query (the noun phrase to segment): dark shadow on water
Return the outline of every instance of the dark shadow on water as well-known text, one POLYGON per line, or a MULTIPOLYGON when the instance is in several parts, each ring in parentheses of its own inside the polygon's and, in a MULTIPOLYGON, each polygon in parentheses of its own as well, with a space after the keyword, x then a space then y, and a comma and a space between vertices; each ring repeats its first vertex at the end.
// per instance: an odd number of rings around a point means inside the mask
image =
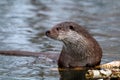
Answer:
POLYGON ((86 80, 85 73, 88 71, 86 70, 73 70, 67 69, 69 70, 59 70, 60 75, 60 77, 61 75, 60 80, 86 80))

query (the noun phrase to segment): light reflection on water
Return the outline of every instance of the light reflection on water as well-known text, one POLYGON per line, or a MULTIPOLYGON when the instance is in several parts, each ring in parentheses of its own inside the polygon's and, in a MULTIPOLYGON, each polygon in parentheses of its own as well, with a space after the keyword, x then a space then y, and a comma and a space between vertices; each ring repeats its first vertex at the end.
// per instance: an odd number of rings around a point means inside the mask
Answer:
MULTIPOLYGON (((0 50, 22 50, 33 51, 40 52, 38 51, 56 52, 60 52, 62 44, 60 42, 49 39, 44 35, 44 32, 49 29, 55 24, 59 22, 66 21, 73 21, 78 23, 86 27, 91 33, 99 42, 103 49, 104 54, 106 55, 103 60, 103 63, 109 61, 113 60, 118 59, 120 60, 119 54, 120 50, 120 27, 119 29, 120 23, 119 24, 120 18, 120 10, 119 0, 117 0, 113 2, 113 0, 103 0, 105 1, 97 0, 96 1, 90 0, 72 0, 70 1, 60 0, 11 0, 1 0, 0 3, 0 46, 1 44, 0 50)), ((50 68, 58 66, 55 64, 52 65, 48 62, 49 63, 40 61, 38 59, 36 63, 36 58, 26 57, 0 56, 0 79, 5 80, 13 79, 18 80, 39 80, 45 78, 45 80, 51 80, 55 79, 55 80, 59 78, 59 76, 57 72, 52 72, 47 68, 52 67, 50 68)))

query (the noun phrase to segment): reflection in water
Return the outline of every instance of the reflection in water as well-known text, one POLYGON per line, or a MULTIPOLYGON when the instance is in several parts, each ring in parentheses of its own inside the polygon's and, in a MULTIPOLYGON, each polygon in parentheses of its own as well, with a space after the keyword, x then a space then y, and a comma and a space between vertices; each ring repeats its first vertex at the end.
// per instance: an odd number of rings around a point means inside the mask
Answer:
POLYGON ((59 70, 60 75, 60 77, 61 75, 60 80, 86 80, 85 75, 85 74, 87 70, 59 70))
MULTIPOLYGON (((0 50, 22 50, 33 51, 54 52, 60 52, 62 43, 47 38, 44 34, 44 32, 50 28, 55 24, 59 22, 66 21, 74 21, 86 27, 93 35, 99 42, 103 49, 104 55, 105 55, 103 58, 102 63, 114 60, 120 60, 120 43, 120 21, 120 0, 112 1, 114 0, 94 0, 96 1, 90 0, 73 0, 69 1, 65 0, 1 0, 0 3, 0 50)), ((42 62, 43 60, 42 61, 37 59, 38 62, 36 62, 36 58, 26 57, 3 56, 2 56, 0 56, 0 79, 3 80, 8 80, 12 79, 19 80, 23 79, 24 80, 39 80, 43 79, 48 80, 59 80, 59 77, 58 72, 51 72, 49 68, 57 67, 57 66, 54 62, 54 64, 42 62)), ((69 75, 69 71, 64 72, 60 72, 63 77, 60 79, 66 79, 66 78, 67 77, 62 74, 69 75)), ((72 73, 76 74, 76 78, 78 74, 83 72, 78 72, 70 71, 70 75, 72 76, 72 73)), ((68 76, 67 79, 70 78, 70 76, 68 76)))

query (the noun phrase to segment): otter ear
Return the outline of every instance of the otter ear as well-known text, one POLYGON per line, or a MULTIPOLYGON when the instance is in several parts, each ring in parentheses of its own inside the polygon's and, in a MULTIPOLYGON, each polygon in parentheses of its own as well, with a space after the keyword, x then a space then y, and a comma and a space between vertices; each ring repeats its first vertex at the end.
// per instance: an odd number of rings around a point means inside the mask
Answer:
POLYGON ((74 30, 75 30, 73 26, 72 27, 70 24, 69 29, 74 30))

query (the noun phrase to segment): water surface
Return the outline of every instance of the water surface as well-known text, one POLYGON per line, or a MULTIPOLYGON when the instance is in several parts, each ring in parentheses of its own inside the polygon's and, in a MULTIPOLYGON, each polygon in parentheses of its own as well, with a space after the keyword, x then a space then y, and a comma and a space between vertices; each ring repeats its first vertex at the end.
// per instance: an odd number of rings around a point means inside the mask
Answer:
MULTIPOLYGON (((100 44, 103 49, 104 56, 102 60, 102 64, 103 63, 114 60, 120 60, 120 7, 120 0, 69 0, 71 1, 63 0, 0 0, 0 50, 23 50, 37 52, 60 52, 62 45, 62 43, 48 38, 44 35, 44 32, 49 29, 54 25, 57 23, 65 21, 73 21, 78 23, 87 28, 90 32, 97 40, 100 44)), ((26 57, 6 56, 0 55, 0 79, 3 80, 59 80, 60 77, 58 72, 50 70, 52 68, 57 67, 57 65, 49 62, 50 61, 45 58, 41 59, 32 57, 26 57)))

